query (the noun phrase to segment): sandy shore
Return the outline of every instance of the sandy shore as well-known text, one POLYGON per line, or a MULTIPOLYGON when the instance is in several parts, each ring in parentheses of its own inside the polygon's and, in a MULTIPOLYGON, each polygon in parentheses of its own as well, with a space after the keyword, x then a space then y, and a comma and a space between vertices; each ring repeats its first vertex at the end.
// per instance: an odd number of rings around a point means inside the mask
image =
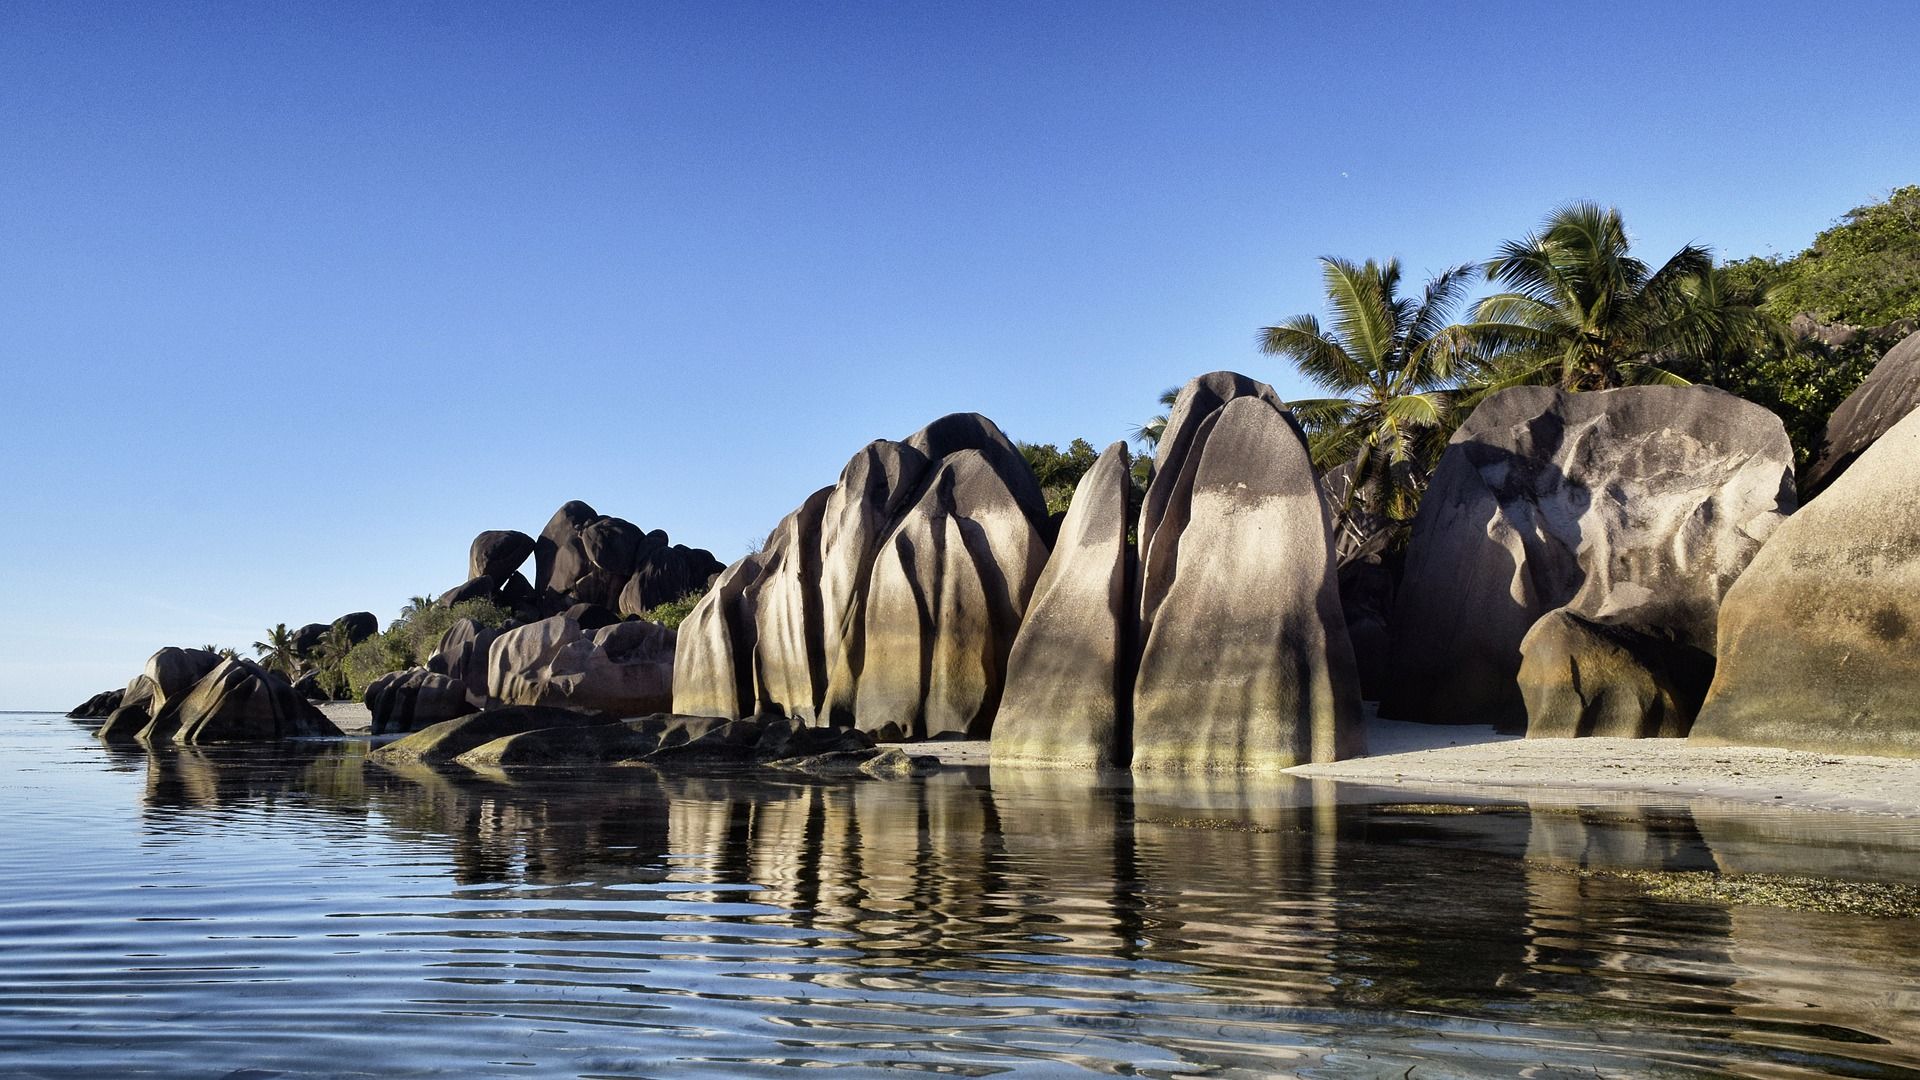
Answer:
POLYGON ((1675 739, 1526 739, 1495 734, 1491 728, 1426 725, 1374 719, 1369 726, 1371 756, 1334 763, 1296 767, 1288 772, 1295 776, 1479 793, 1539 789, 1709 797, 1814 809, 1920 816, 1920 759, 1832 755, 1769 748, 1699 746, 1675 739))
POLYGON ((316 703, 322 712, 344 733, 350 735, 362 735, 369 734, 371 730, 371 713, 364 704, 350 701, 316 703))

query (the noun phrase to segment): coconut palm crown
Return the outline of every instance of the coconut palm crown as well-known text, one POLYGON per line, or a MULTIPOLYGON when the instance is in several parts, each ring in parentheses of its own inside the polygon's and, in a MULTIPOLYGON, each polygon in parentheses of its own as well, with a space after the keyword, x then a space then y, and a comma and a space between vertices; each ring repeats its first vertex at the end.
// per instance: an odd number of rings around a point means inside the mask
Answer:
POLYGON ((1488 391, 1512 385, 1549 383, 1571 390, 1605 389, 1635 383, 1687 384, 1663 363, 1680 342, 1673 340, 1694 283, 1713 269, 1710 251, 1687 244, 1656 270, 1630 253, 1630 242, 1618 209, 1577 201, 1553 212, 1538 230, 1522 240, 1502 243, 1497 255, 1482 265, 1485 276, 1505 289, 1480 301, 1475 309, 1473 333, 1494 359, 1494 372, 1485 385, 1488 391))
POLYGON ((1330 327, 1312 315, 1298 315, 1259 332, 1262 352, 1290 359, 1304 377, 1333 396, 1289 403, 1308 435, 1310 454, 1316 466, 1343 474, 1337 498, 1346 528, 1364 533, 1402 526, 1411 519, 1419 497, 1452 429, 1455 366, 1470 355, 1465 333, 1452 321, 1473 276, 1470 266, 1451 267, 1430 279, 1420 297, 1400 297, 1401 270, 1397 260, 1359 264, 1329 256, 1321 259, 1330 327), (1357 525, 1362 517, 1377 519, 1373 525, 1357 525))

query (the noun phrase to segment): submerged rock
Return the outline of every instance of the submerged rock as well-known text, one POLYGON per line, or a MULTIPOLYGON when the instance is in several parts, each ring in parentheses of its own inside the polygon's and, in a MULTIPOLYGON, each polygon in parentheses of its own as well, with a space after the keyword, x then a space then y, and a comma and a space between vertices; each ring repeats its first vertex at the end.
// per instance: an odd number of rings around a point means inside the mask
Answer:
POLYGON ((432 725, 372 751, 366 759, 384 765, 449 763, 459 756, 495 740, 518 734, 546 729, 581 727, 619 723, 616 718, 568 709, 539 706, 508 706, 483 711, 432 725))
POLYGON ((1690 738, 1703 743, 1768 745, 1826 753, 1920 755, 1920 413, 1911 413, 1870 446, 1823 493, 1778 527, 1725 597, 1719 612, 1719 668, 1690 738))
POLYGON ((1416 519, 1394 613, 1391 676, 1381 714, 1427 722, 1486 724, 1514 733, 1527 728, 1527 701, 1520 690, 1521 645, 1536 622, 1554 609, 1711 655, 1720 599, 1795 504, 1791 449, 1779 419, 1758 406, 1706 387, 1638 387, 1574 395, 1542 387, 1519 387, 1488 396, 1456 433, 1426 493, 1416 519))

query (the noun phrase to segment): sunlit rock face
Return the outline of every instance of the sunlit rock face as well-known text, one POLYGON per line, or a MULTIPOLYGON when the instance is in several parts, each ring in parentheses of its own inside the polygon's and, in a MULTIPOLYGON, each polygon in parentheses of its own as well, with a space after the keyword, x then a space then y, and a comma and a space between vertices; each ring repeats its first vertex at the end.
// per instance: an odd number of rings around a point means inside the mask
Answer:
POLYGON ((817 492, 780 524, 766 549, 733 565, 683 624, 675 675, 675 711, 736 717, 776 715, 849 725, 895 737, 923 737, 947 733, 988 734, 1000 701, 1006 657, 1047 553, 1047 517, 1038 484, 1015 448, 991 421, 973 414, 954 414, 901 441, 872 443, 851 460, 833 487, 817 492))
POLYGON ((618 716, 635 716, 664 711, 671 705, 676 632, 644 620, 621 621, 589 630, 568 613, 501 632, 488 646, 487 693, 490 705, 554 706, 596 711, 618 716))
POLYGON ((95 734, 102 740, 120 742, 136 739, 171 701, 177 702, 203 677, 221 663, 220 655, 208 650, 167 647, 159 650, 149 658, 141 674, 132 679, 123 694, 121 703, 109 716, 95 734))
MULTIPOLYGON (((1543 660, 1530 675, 1532 690, 1524 697, 1519 684, 1523 643, 1540 617, 1561 607, 1591 624, 1619 628, 1667 654, 1657 662, 1668 672, 1710 670, 1720 599, 1795 505, 1791 449, 1780 421, 1765 409, 1708 387, 1637 387, 1576 395, 1534 386, 1496 392, 1458 430, 1431 482, 1415 523, 1394 615, 1391 667, 1382 714, 1410 720, 1493 725, 1514 732, 1528 728, 1528 701, 1556 702, 1537 733, 1581 733, 1578 712, 1596 688, 1572 685, 1573 665, 1543 660)), ((1644 671, 1622 677, 1644 683, 1644 671)), ((1662 721, 1659 734, 1678 733, 1662 721)))
POLYGON ((203 676, 185 694, 168 700, 138 737, 149 744, 176 743, 186 745, 277 740, 300 737, 338 736, 342 733, 319 709, 295 692, 287 680, 253 662, 241 659, 225 659, 203 676))
POLYGON ((1719 667, 1691 737, 1696 741, 1780 746, 1829 753, 1920 755, 1920 413, 1911 413, 1870 446, 1830 487, 1775 530, 1720 605, 1718 629, 1719 667))
POLYGON ((1820 451, 1803 478, 1802 491, 1809 500, 1829 486, 1876 441, 1920 405, 1920 331, 1901 340, 1878 361, 1868 378, 1847 397, 1829 420, 1820 451))
POLYGON ((1169 418, 1139 522, 1139 663, 1134 689, 1131 763, 1134 769, 1260 773, 1353 755, 1363 749, 1357 678, 1341 606, 1325 503, 1303 436, 1270 387, 1224 371, 1201 377, 1184 388, 1169 418))
POLYGON ((1129 539, 1130 462, 1124 442, 1110 445, 1079 483, 1048 562, 1037 583, 1008 660, 1006 689, 991 737, 995 762, 1023 762, 1081 767, 1127 766, 1131 756, 1132 682, 1137 656, 1138 609, 1135 554, 1129 539))

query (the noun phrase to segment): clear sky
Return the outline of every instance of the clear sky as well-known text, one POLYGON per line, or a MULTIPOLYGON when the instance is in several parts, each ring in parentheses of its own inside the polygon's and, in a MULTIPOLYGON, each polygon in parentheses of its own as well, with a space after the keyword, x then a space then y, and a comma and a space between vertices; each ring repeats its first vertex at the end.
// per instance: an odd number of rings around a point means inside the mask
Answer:
POLYGON ((899 437, 946 411, 979 410, 1023 441, 1116 440, 1152 412, 1158 391, 1204 370, 1235 367, 1299 396, 1304 387, 1253 347, 1257 327, 1320 306, 1315 256, 1400 257, 1414 276, 1485 255, 1574 197, 1618 204, 1645 255, 1700 241, 1729 256, 1797 250, 1846 209, 1920 178, 1920 70, 1907 54, 1920 24, 1917 4, 1121 4, 1115 3, 107 4, 0 2, 0 709, 61 707, 128 679, 161 644, 250 644, 270 623, 322 621, 460 583, 471 536, 490 527, 535 531, 570 497, 733 559, 872 437, 899 437))

